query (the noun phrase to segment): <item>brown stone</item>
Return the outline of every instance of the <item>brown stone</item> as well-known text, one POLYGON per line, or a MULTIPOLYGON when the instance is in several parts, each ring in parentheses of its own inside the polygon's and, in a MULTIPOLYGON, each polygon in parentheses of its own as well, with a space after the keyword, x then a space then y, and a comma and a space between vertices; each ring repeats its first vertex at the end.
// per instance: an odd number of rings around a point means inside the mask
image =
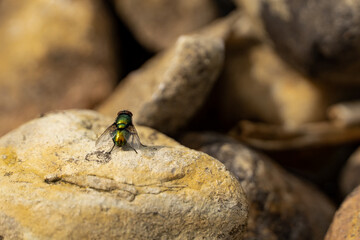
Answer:
POLYGON ((328 82, 330 81, 338 83, 355 84, 359 85, 358 69, 360 68, 360 1, 356 0, 346 0, 342 1, 334 0, 308 0, 304 1, 292 0, 281 0, 277 1, 269 0, 237 0, 240 6, 262 25, 277 50, 283 58, 305 74, 328 82))
POLYGON ((297 172, 302 176, 318 184, 330 194, 335 195, 338 191, 333 186, 338 184, 337 180, 339 172, 345 161, 353 152, 360 142, 360 126, 345 127, 337 125, 329 121, 304 124, 296 128, 289 128, 285 126, 255 122, 247 121, 241 121, 228 133, 233 137, 250 147, 261 151, 283 166, 297 172))
POLYGON ((190 0, 192 1, 174 0, 170 1, 166 0, 117 0, 115 1, 118 13, 134 34, 138 41, 151 50, 156 51, 164 49, 174 44, 178 37, 181 35, 189 33, 205 25, 216 18, 218 14, 216 6, 214 2, 210 0, 190 0))
POLYGON ((358 148, 351 156, 347 162, 343 170, 342 171, 340 182, 341 190, 344 195, 346 195, 352 192, 356 187, 360 185, 360 148, 358 148))
POLYGON ((226 53, 225 66, 224 72, 218 83, 218 84, 212 95, 215 100, 213 106, 221 117, 220 121, 227 126, 231 126, 241 119, 255 119, 270 123, 280 124, 290 127, 295 127, 308 122, 317 121, 325 118, 326 108, 328 105, 328 97, 324 87, 318 84, 313 83, 292 69, 283 61, 278 57, 270 47, 264 44, 257 44, 248 48, 229 48, 226 53))
POLYGON ((106 10, 101 1, 82 0, 78 1, 49 1, 45 0, 23 1, 15 0, 0 3, 0 136, 25 121, 53 109, 76 108, 86 108, 91 107, 108 95, 112 88, 116 79, 115 75, 114 54, 110 23, 106 10))
POLYGON ((198 134, 194 133, 186 135, 182 142, 188 146, 202 151, 214 157, 220 161, 235 175, 242 185, 247 195, 250 207, 249 212, 248 231, 244 239, 271 240, 295 240, 313 239, 319 240, 323 238, 330 223, 335 210, 333 204, 321 193, 308 183, 302 181, 287 172, 267 157, 248 148, 233 139, 220 134, 210 133, 198 134))
POLYGON ((154 57, 138 70, 131 73, 122 81, 111 96, 103 103, 98 108, 99 111, 110 116, 115 116, 118 111, 122 109, 126 109, 131 110, 134 114, 134 119, 136 123, 154 128, 164 133, 172 134, 177 132, 181 128, 185 126, 196 112, 203 104, 221 70, 224 56, 224 48, 223 43, 220 39, 197 36, 181 36, 173 47, 154 57))
POLYGON ((220 38, 224 41, 226 48, 242 47, 246 47, 250 45, 254 42, 257 42, 264 37, 263 36, 262 28, 260 27, 245 12, 240 10, 235 10, 223 18, 219 18, 202 28, 196 31, 196 33, 202 36, 212 37, 216 38, 220 38))

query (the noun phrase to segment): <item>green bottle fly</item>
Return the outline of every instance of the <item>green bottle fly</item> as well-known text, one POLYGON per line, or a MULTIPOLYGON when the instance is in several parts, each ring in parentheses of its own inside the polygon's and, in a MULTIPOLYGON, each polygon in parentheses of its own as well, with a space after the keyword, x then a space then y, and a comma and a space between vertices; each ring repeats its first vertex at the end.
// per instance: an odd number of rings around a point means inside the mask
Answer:
POLYGON ((114 123, 107 128, 98 139, 96 142, 96 146, 99 146, 109 141, 111 137, 113 144, 112 148, 107 153, 111 153, 115 146, 122 147, 126 145, 133 149, 137 153, 136 149, 140 149, 140 147, 144 146, 140 141, 138 134, 132 122, 132 115, 131 111, 124 110, 119 112, 118 113, 114 123))

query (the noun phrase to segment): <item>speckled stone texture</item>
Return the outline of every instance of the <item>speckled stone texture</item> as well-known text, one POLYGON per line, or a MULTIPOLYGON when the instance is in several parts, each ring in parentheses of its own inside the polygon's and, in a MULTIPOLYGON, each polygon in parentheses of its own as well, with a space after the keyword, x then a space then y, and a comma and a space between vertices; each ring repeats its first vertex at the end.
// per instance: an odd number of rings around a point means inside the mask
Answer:
POLYGON ((182 146, 173 140, 154 130, 145 127, 137 126, 140 138, 147 147, 140 149, 138 155, 132 149, 118 148, 108 155, 94 147, 97 137, 113 120, 92 111, 84 110, 72 110, 48 114, 25 124, 1 138, 0 144, 0 235, 5 239, 218 239, 242 239, 247 221, 248 205, 243 191, 239 183, 221 163, 208 155, 182 146))
POLYGON ((329 229, 326 235, 325 240, 356 240, 360 239, 360 187, 357 187, 354 191, 350 193, 344 201, 339 208, 336 213, 329 229))

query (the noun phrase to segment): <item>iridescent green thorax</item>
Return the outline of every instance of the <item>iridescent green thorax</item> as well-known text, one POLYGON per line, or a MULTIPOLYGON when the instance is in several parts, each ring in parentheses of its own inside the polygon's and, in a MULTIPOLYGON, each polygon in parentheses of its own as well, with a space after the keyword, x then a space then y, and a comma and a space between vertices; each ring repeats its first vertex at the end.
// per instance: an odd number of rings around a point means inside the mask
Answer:
POLYGON ((132 125, 132 116, 131 112, 129 115, 126 111, 125 113, 121 112, 120 112, 117 117, 115 121, 116 125, 118 129, 123 129, 130 125, 132 125))

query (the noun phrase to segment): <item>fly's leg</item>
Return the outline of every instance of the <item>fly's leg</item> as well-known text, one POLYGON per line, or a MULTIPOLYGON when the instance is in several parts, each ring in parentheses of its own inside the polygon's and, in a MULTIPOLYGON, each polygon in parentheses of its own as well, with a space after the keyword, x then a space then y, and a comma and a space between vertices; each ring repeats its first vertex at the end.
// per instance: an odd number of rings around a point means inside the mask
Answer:
POLYGON ((137 153, 136 149, 129 145, 129 147, 133 149, 136 153, 137 155, 138 151, 137 153))
POLYGON ((111 154, 111 153, 114 148, 116 144, 114 142, 114 144, 111 149, 111 150, 107 152, 107 154, 111 154))

